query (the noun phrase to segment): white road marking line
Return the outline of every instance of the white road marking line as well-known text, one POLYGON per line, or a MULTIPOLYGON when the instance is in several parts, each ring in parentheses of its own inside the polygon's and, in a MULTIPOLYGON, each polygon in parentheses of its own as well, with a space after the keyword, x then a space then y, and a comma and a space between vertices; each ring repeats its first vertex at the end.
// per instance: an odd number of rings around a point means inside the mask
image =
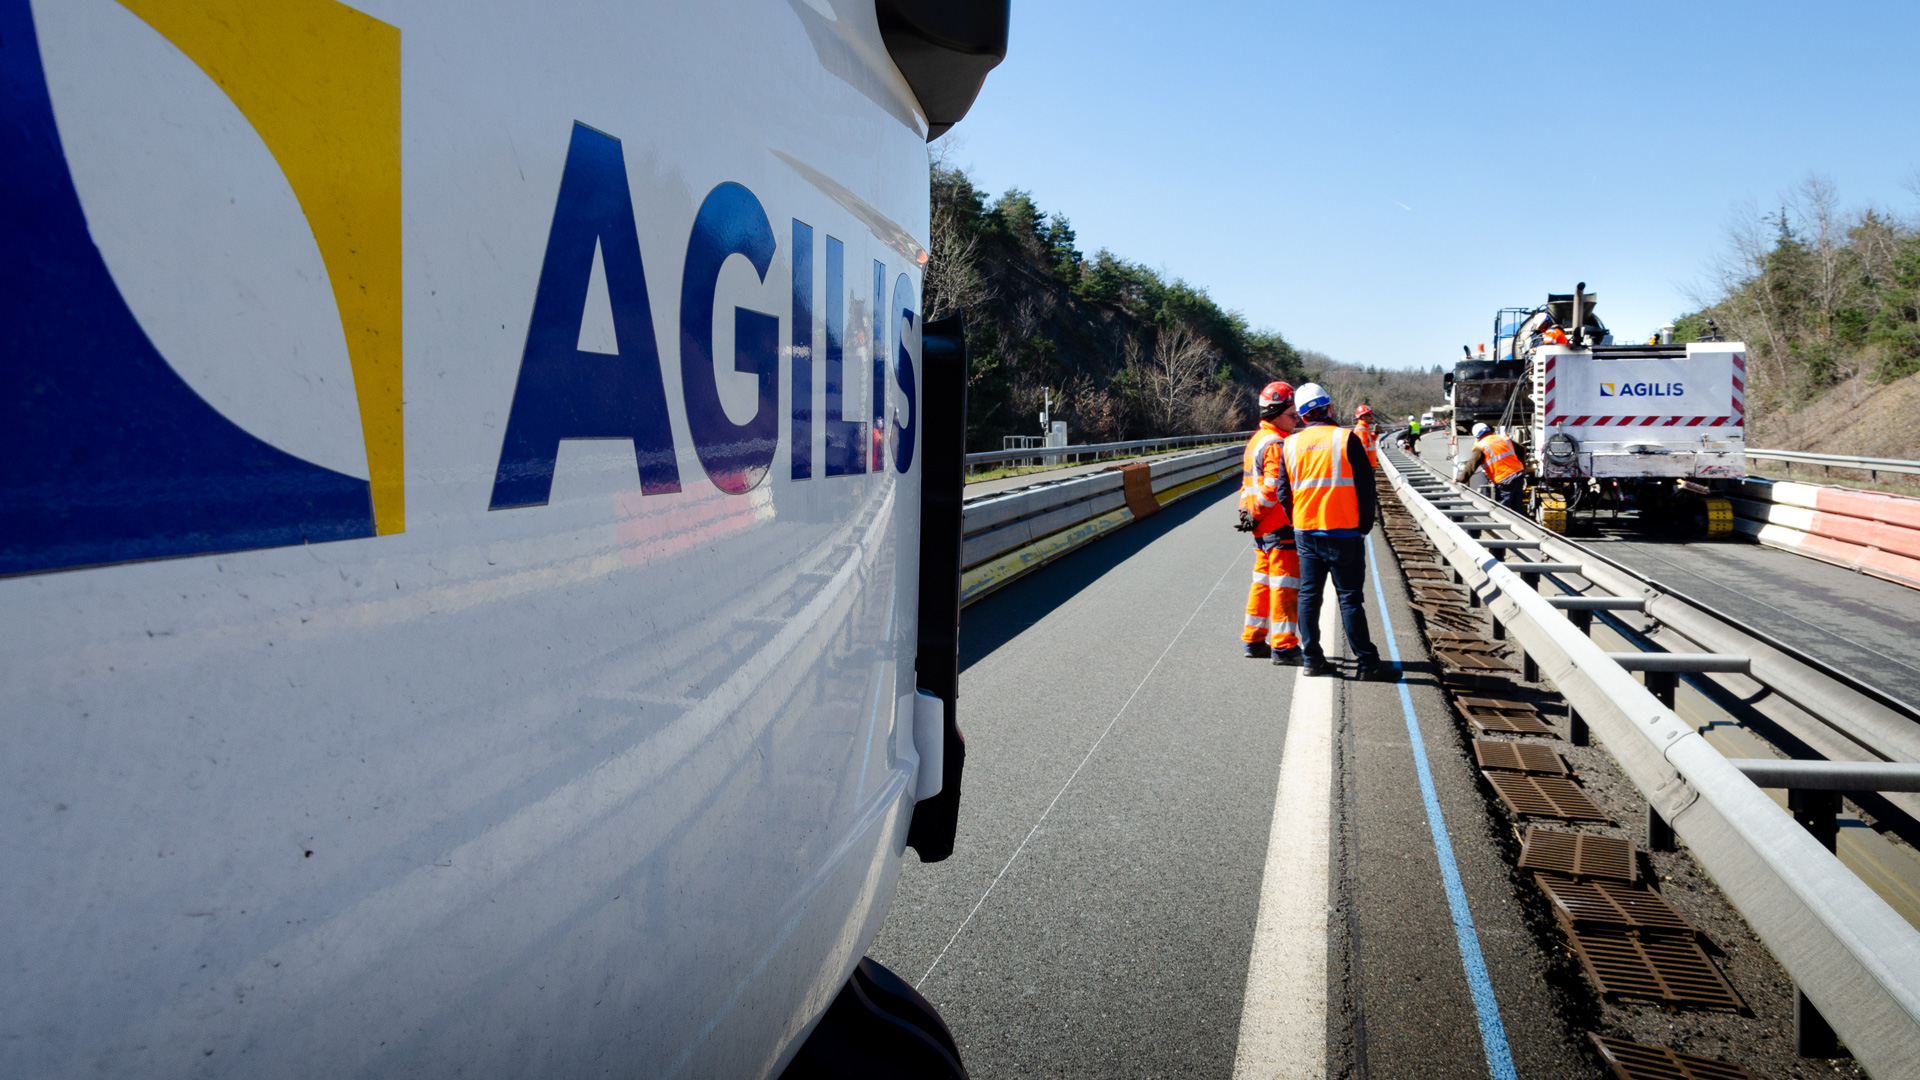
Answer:
POLYGON ((1244 560, 1246 552, 1251 546, 1250 541, 1235 554, 1234 559, 1223 572, 1148 670, 1047 806, 997 875, 926 971, 915 984, 916 989, 925 983, 1031 840, 1064 794, 1144 686, 1234 568, 1244 560))
MULTIPOLYGON (((1333 715, 1337 677, 1307 678, 1303 673, 1296 680, 1283 754, 1246 987, 1234 1074, 1235 1080, 1272 1080, 1326 1076, 1328 912, 1333 715)), ((1327 596, 1320 612, 1320 641, 1335 642, 1338 606, 1327 596)))

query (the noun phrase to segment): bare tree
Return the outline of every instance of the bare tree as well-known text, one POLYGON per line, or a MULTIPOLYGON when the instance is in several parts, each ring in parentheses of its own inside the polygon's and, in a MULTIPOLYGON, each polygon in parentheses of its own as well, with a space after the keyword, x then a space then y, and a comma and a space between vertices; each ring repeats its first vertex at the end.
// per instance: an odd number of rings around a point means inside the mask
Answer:
POLYGON ((994 298, 994 291, 977 266, 977 242, 974 237, 960 235, 957 231, 936 229, 923 278, 923 295, 928 321, 944 318, 958 311, 979 311, 994 298))
POLYGON ((1218 361, 1207 341, 1181 321, 1159 331, 1151 355, 1145 354, 1135 339, 1129 339, 1126 348, 1126 368, 1140 398, 1145 417, 1155 430, 1165 434, 1185 434, 1193 431, 1193 404, 1196 398, 1212 389, 1211 375, 1218 361))
POLYGON ((1793 198, 1794 207, 1807 229, 1814 260, 1814 273, 1810 291, 1817 313, 1816 332, 1821 340, 1831 340, 1833 316, 1842 290, 1840 267, 1846 228, 1842 220, 1837 190, 1831 178, 1815 174, 1803 181, 1793 198))

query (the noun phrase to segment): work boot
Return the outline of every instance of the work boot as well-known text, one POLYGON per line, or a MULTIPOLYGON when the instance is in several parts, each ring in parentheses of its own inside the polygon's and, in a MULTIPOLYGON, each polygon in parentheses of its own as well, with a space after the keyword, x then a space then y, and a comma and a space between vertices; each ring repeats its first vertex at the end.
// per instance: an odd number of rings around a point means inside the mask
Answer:
POLYGON ((1272 664, 1279 666, 1287 666, 1298 667, 1304 664, 1304 653, 1299 647, 1285 649, 1277 649, 1272 652, 1272 664))
POLYGON ((1309 660, 1305 663, 1303 674, 1310 677, 1319 677, 1337 674, 1339 668, 1323 658, 1315 660, 1309 660))
POLYGON ((1264 641, 1256 641, 1244 643, 1244 655, 1248 658, 1265 658, 1270 655, 1271 649, 1268 643, 1264 641))
POLYGON ((1360 681, 1396 681, 1396 673, 1393 667, 1380 661, 1376 660, 1359 664, 1354 677, 1360 681))

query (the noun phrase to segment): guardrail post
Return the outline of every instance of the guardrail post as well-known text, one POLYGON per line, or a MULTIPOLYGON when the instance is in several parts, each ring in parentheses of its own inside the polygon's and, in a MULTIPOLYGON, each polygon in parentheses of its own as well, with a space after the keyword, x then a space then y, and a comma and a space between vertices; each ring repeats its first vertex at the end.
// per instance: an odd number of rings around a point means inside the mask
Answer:
POLYGON ((1804 827, 1830 851, 1836 850, 1838 824, 1837 819, 1841 806, 1841 797, 1838 792, 1800 789, 1789 789, 1788 803, 1796 821, 1804 827))
POLYGON ((1587 722, 1569 702, 1568 708, 1569 728, 1569 741, 1572 745, 1583 747, 1590 745, 1590 734, 1587 722))
POLYGON ((1838 1039, 1832 1028, 1796 984, 1795 989, 1794 1031, 1795 1049, 1799 1056, 1813 1058, 1830 1058, 1839 1056, 1840 1050, 1838 1039))
POLYGON ((1523 646, 1522 651, 1522 676, 1524 681, 1531 683, 1536 683, 1540 681, 1539 667, 1537 662, 1531 653, 1525 651, 1523 646))
POLYGON ((1590 637, 1592 632, 1593 612, 1589 609, 1570 609, 1567 613, 1569 620, 1580 632, 1590 637))
POLYGON ((1671 824, 1649 803, 1647 814, 1648 847, 1650 851, 1669 852, 1676 850, 1674 831, 1671 824))
POLYGON ((1678 672, 1646 671, 1645 682, 1648 689, 1668 709, 1674 709, 1678 680, 1678 672))

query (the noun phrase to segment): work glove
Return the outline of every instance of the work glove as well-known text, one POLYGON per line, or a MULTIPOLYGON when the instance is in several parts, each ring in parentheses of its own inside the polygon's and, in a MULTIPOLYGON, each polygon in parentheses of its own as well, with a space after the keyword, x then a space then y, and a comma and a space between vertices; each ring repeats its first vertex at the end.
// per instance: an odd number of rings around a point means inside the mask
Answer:
POLYGON ((1235 527, 1237 531, 1251 533, 1256 529, 1257 523, 1254 517, 1244 509, 1238 511, 1238 520, 1235 527))

